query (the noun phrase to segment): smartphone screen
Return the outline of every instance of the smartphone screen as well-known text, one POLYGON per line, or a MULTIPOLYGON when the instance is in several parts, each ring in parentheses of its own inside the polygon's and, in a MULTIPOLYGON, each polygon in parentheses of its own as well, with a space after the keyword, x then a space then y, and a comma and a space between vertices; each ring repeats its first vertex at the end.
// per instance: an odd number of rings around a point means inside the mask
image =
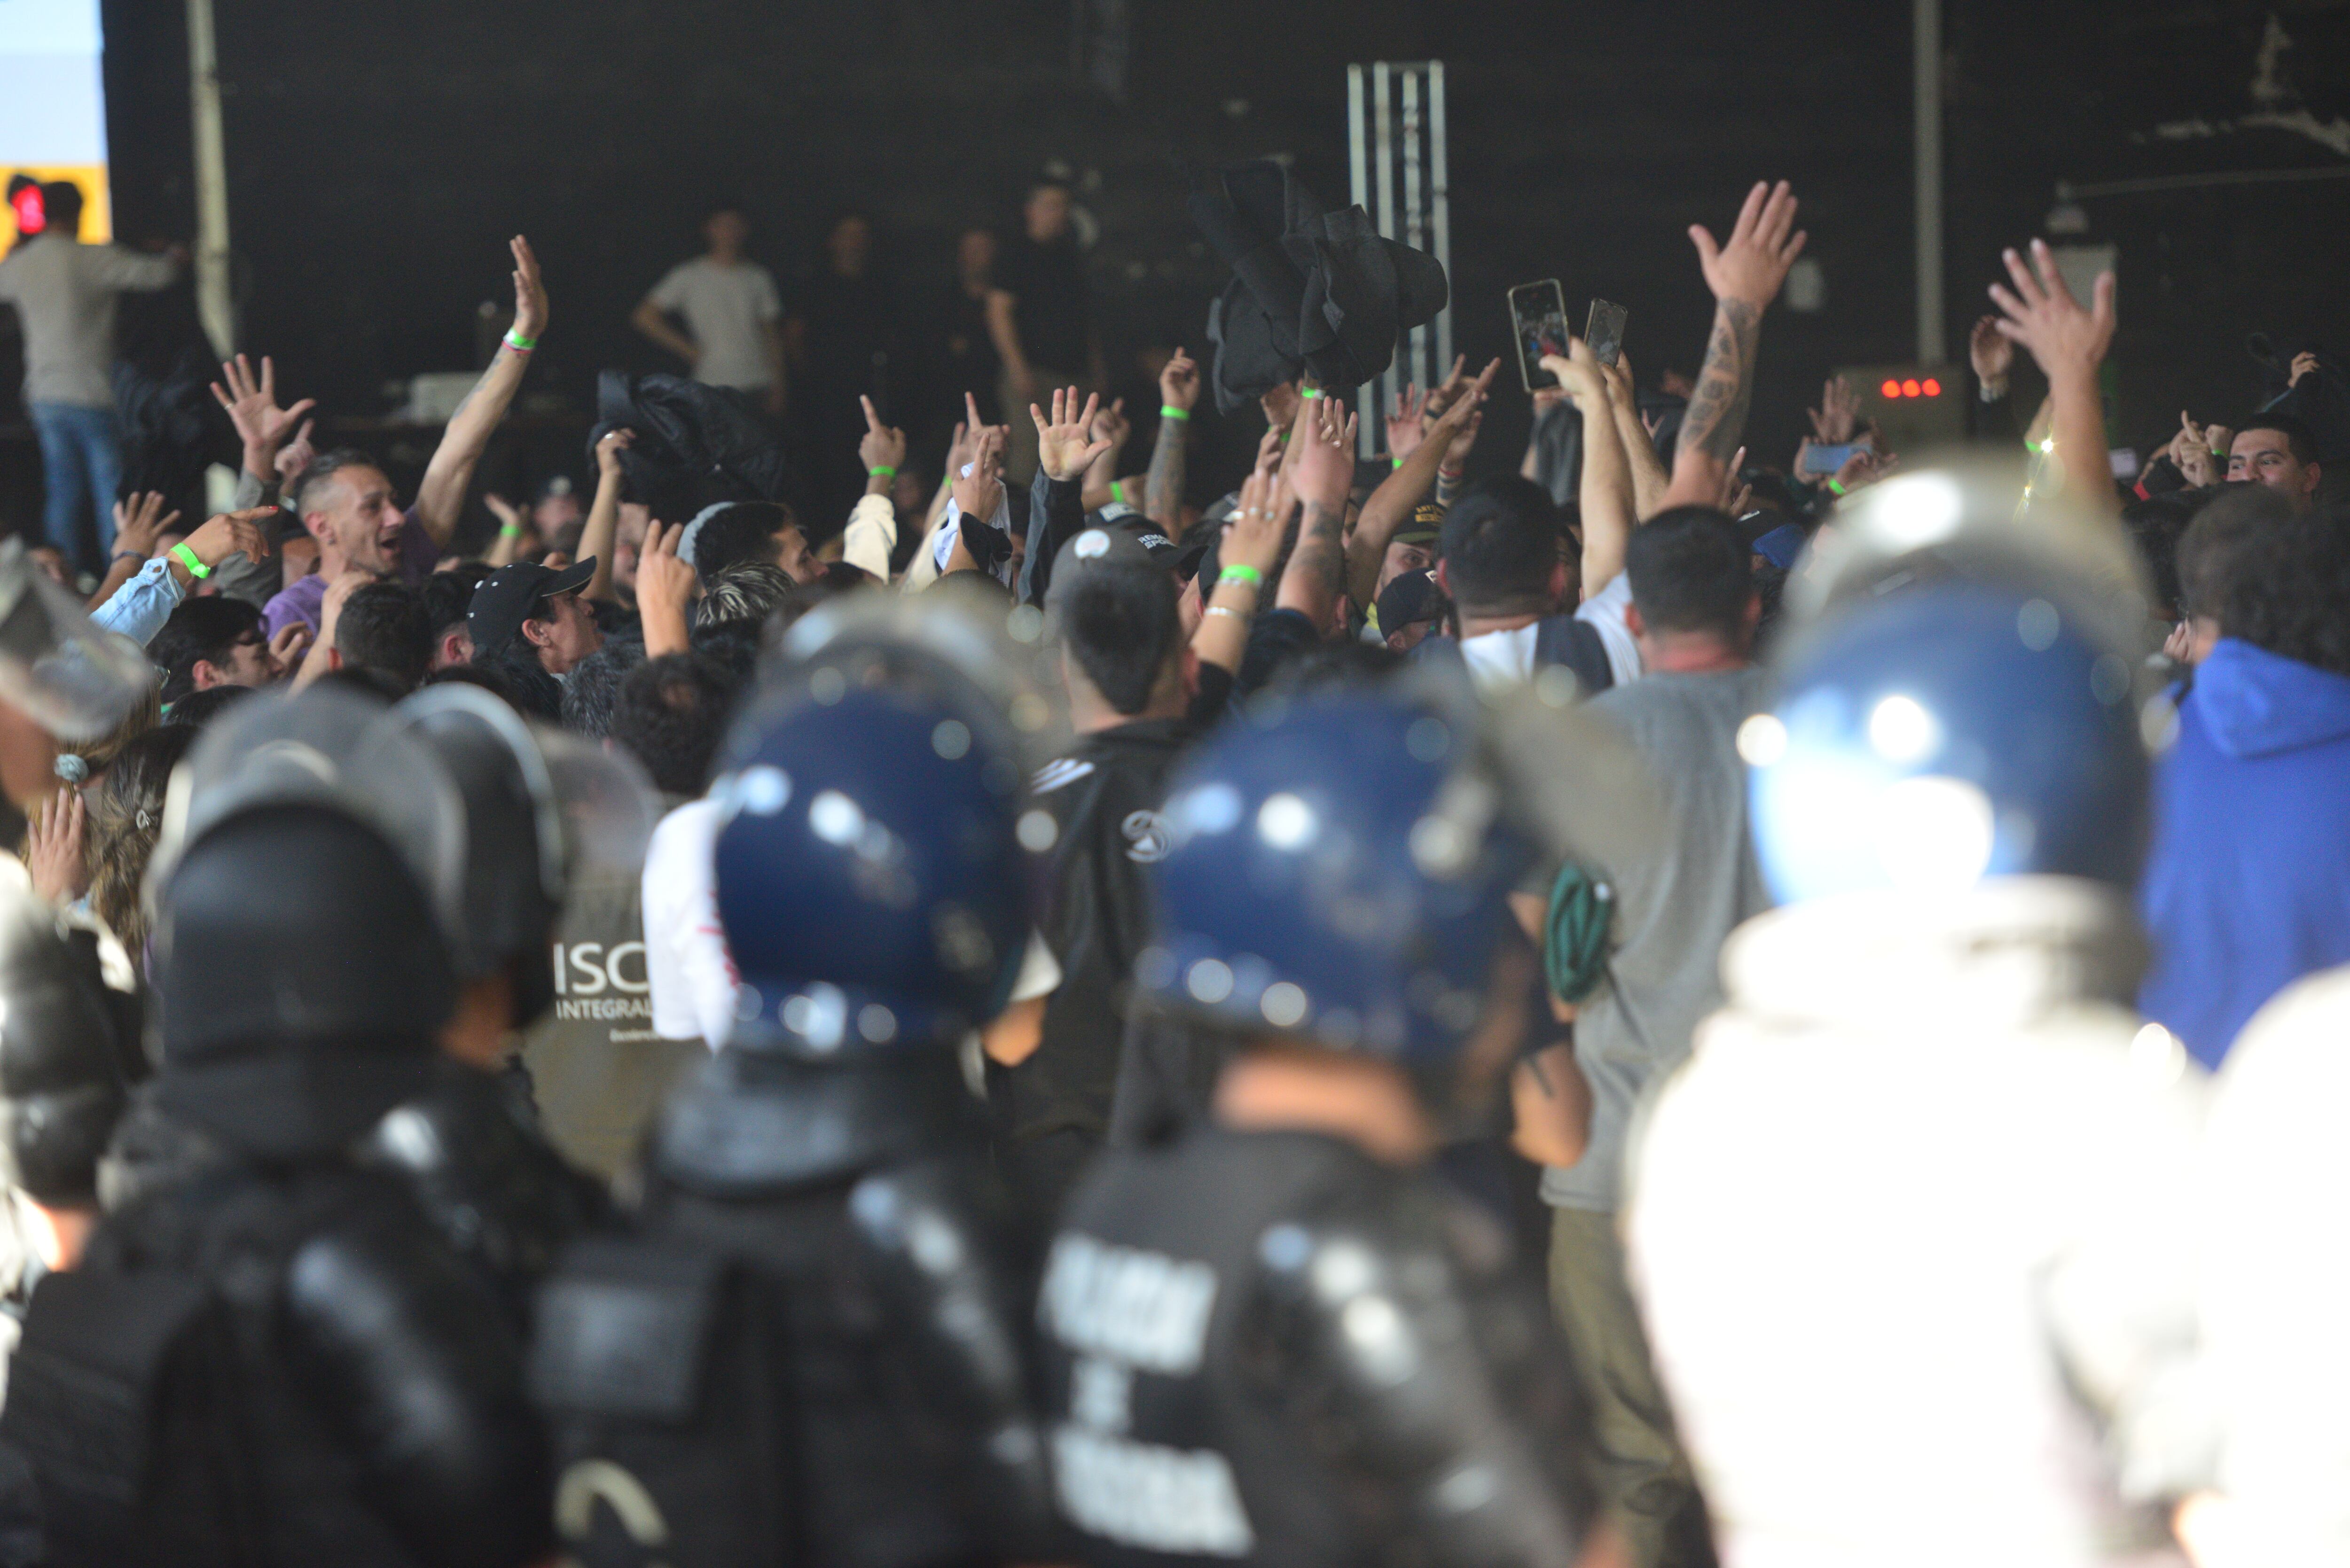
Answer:
POLYGON ((1554 279, 1513 287, 1508 296, 1523 383, 1528 391, 1558 387, 1556 378, 1540 367, 1540 359, 1548 354, 1566 355, 1570 337, 1561 285, 1554 279))
POLYGON ((1586 340, 1598 362, 1612 369, 1617 362, 1628 313, 1626 307, 1602 299, 1595 299, 1591 306, 1586 337, 1586 340))
POLYGON ((1838 473, 1858 448, 1856 443, 1827 445, 1814 443, 1805 449, 1801 472, 1808 475, 1833 475, 1838 473))

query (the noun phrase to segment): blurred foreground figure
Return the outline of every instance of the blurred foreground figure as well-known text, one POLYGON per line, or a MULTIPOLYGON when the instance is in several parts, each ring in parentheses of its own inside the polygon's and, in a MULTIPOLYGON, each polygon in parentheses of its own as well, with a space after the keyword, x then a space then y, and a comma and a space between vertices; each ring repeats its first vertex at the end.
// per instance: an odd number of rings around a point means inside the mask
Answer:
POLYGON ((380 709, 324 690, 290 701, 260 701, 206 734, 177 780, 152 877, 161 892, 154 941, 162 1059, 150 1109, 158 1126, 185 1133, 142 1144, 76 1272, 49 1275, 34 1293, 0 1429, 28 1459, 40 1488, 47 1563, 385 1564, 528 1564, 548 1551, 545 1449, 524 1391, 519 1346, 491 1291, 451 1253, 405 1183, 357 1163, 352 1144, 389 1110, 431 1085, 457 983, 442 930, 457 899, 463 827, 431 755, 369 727, 380 709))
MULTIPOLYGON (((786 676, 736 724, 715 790, 723 820, 713 850, 717 908, 743 984, 728 1044, 674 1096, 654 1128, 638 1234, 575 1247, 540 1298, 536 1387, 557 1426, 557 1528, 580 1563, 918 1565, 1054 1561, 1044 1451, 1034 1425, 1024 1287, 987 1169, 983 1116, 956 1053, 1010 992, 1028 936, 1024 857, 1014 833, 1024 767, 1004 711, 951 663, 888 639, 858 649, 835 643, 786 676)), ((828 612, 799 623, 817 637, 839 624, 828 612)))
POLYGON ((1135 1565, 1219 1559, 1284 1565, 1388 1562, 1571 1565, 1583 1555, 1596 1515, 1586 1411, 1538 1288, 1514 1268, 1506 1233, 1425 1171, 1442 1142, 1503 1122, 1503 1088, 1542 1005, 1538 961, 1511 918, 1505 898, 1533 854, 1528 836, 1497 814, 1515 797, 1482 742, 1473 706, 1440 711, 1398 695, 1359 691, 1301 698, 1281 716, 1235 722, 1176 774, 1167 809, 1173 846, 1155 869, 1157 938, 1137 966, 1148 1002, 1230 1042, 1210 1114, 1159 1142, 1110 1147, 1076 1190, 1051 1250, 1038 1309, 1047 1345, 1057 1501, 1089 1563, 1135 1565))
POLYGON ((406 1175, 453 1251, 474 1266, 510 1305, 518 1330, 527 1325, 532 1294, 562 1247, 604 1220, 606 1205, 598 1185, 567 1166, 540 1131, 527 1078, 512 1065, 519 1032, 555 1006, 552 942, 575 878, 597 868, 639 871, 653 813, 650 789, 630 763, 558 732, 533 728, 504 702, 476 686, 453 683, 419 691, 380 721, 427 747, 456 789, 465 823, 463 906, 453 955, 461 986, 433 1085, 380 1121, 360 1147, 363 1160, 406 1175))
POLYGON ((2287 990, 2251 1020, 2219 1075, 2207 1133, 2202 1243, 2201 1318, 2206 1362, 2219 1410, 2218 1493, 2193 1500, 2180 1516, 2181 1533, 2200 1568, 2251 1568, 2284 1563, 2329 1568, 2350 1563, 2350 1342, 2342 1328, 2350 1312, 2350 1264, 2336 1240, 2350 1191, 2350 1146, 2341 1133, 2350 1095, 2350 969, 2335 969, 2287 990))
MULTIPOLYGON (((1795 632, 1771 711, 1742 730, 1757 852, 1780 909, 1742 925, 1723 948, 1728 1002, 1697 1033, 1692 1060, 1660 1092, 1632 1154, 1627 1230, 1659 1366, 1731 1568, 1994 1563, 2043 1565, 2175 1562, 2162 1504, 2176 1498, 2201 1459, 2181 1438, 2194 1338, 2192 1259, 2182 1220, 2193 1197, 2203 1082, 2177 1042, 2134 1015, 2146 949, 2129 901, 2147 839, 2147 772, 2123 633, 2127 580, 2063 567, 2004 521, 2012 513, 1931 473, 1882 485, 1792 600, 1825 601, 1826 614, 1795 632), (1970 528, 1970 505, 1991 505, 1987 532, 1970 528)), ((2104 549, 2087 522, 2064 543, 2104 549)), ((2035 518, 2029 528, 2059 536, 2066 521, 2035 518)))

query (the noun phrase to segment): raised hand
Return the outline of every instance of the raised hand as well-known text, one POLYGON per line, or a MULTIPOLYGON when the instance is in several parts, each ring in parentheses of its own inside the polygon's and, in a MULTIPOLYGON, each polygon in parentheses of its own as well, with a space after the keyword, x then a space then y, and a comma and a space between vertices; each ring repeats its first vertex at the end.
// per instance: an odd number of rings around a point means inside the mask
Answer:
POLYGON ((272 669, 280 678, 299 662, 313 639, 308 624, 297 620, 287 623, 269 642, 268 650, 272 669))
POLYGON ((2289 388, 2297 388, 2303 378, 2316 373, 2319 369, 2318 355, 2313 350, 2304 350, 2294 357, 2291 363, 2289 372, 2289 388))
POLYGON ((511 531, 515 535, 525 532, 527 524, 525 513, 519 506, 494 492, 484 492, 482 497, 484 505, 500 523, 502 532, 511 531))
POLYGON ((1994 327, 2006 338, 2027 348, 2052 381, 2065 378, 2093 378, 2109 346, 2116 326, 2114 275, 2102 273, 2095 284, 2091 304, 2085 309, 2073 295, 2044 241, 2034 240, 2030 248, 2030 266, 2015 250, 2006 250, 2002 256, 2013 289, 1993 283, 1989 291, 2003 315, 1994 327))
POLYGON ((889 479, 905 462, 908 439, 902 430, 883 424, 869 396, 860 396, 860 404, 868 428, 858 442, 858 459, 871 476, 889 479), (889 470, 889 474, 876 474, 875 470, 889 470))
POLYGON ((1822 407, 1807 410, 1814 439, 1824 445, 1838 445, 1851 441, 1859 409, 1859 397, 1854 388, 1843 377, 1833 377, 1824 386, 1822 407))
POLYGON ((1200 388, 1200 372, 1197 365, 1180 347, 1159 373, 1159 385, 1164 405, 1190 411, 1194 407, 1200 388))
POLYGON ((1003 492, 1000 477, 1005 434, 1001 428, 983 426, 968 466, 971 472, 966 476, 958 470, 951 483, 951 495, 960 512, 978 524, 989 524, 1003 492))
POLYGON ((1998 329, 1999 317, 1987 314, 1978 319, 1970 333, 1969 347, 1970 366, 1980 381, 1996 390, 2004 387, 2012 366, 2014 344, 1998 329))
POLYGON ((1846 494, 1883 479, 1898 465, 1898 453, 1887 452, 1880 454, 1866 449, 1858 449, 1854 452, 1833 478, 1831 488, 1835 493, 1846 494))
POLYGON ((1131 423, 1123 413, 1123 399, 1118 398, 1095 414, 1089 427, 1089 432, 1096 441, 1108 441, 1110 454, 1122 451, 1131 433, 1131 423))
POLYGON ((1270 573, 1280 554, 1297 498, 1281 488, 1274 462, 1261 461, 1242 485, 1239 499, 1219 546, 1219 561, 1225 566, 1237 565, 1250 566, 1262 576, 1270 573))
POLYGON ((165 515, 162 511, 166 497, 161 493, 148 492, 114 503, 115 539, 114 553, 118 555, 133 554, 151 559, 161 535, 182 516, 176 509, 165 515))
POLYGON ((1307 400, 1292 437, 1288 482, 1305 505, 1327 507, 1343 514, 1353 484, 1353 446, 1357 422, 1355 415, 1343 412, 1334 399, 1307 400))
POLYGON ((509 243, 515 267, 513 276, 515 307, 513 331, 516 337, 534 339, 543 334, 548 320, 548 298, 535 254, 525 237, 516 234, 509 243))
POLYGON ((1409 457, 1424 441, 1428 421, 1427 398, 1415 384, 1409 384, 1395 394, 1395 409, 1384 421, 1389 458, 1399 462, 1409 457))
POLYGON ((261 520, 275 516, 276 508, 264 507, 215 515, 190 535, 183 544, 206 566, 216 566, 230 555, 241 552, 255 561, 265 559, 275 552, 271 540, 260 526, 261 520))
MULTIPOLYGON (((306 441, 308 430, 302 418, 316 407, 316 400, 306 399, 285 410, 277 407, 273 359, 264 355, 257 380, 245 355, 240 354, 222 366, 225 386, 218 381, 210 384, 213 397, 228 413, 247 452, 265 459, 264 469, 269 467, 299 424, 306 441)), ((258 472, 255 477, 267 478, 267 472, 258 472)))
POLYGON ((2213 455, 2207 430, 2197 425, 2187 411, 2181 410, 2181 429, 2171 440, 2168 455, 2189 488, 2203 488, 2216 483, 2213 455))
POLYGON ((294 437, 278 451, 274 461, 276 472, 282 484, 289 483, 311 464, 317 454, 312 440, 313 421, 306 419, 294 437))
POLYGON ((1465 463, 1482 423, 1482 408, 1501 363, 1497 357, 1474 378, 1466 381, 1428 431, 1427 440, 1443 441, 1447 450, 1440 467, 1443 472, 1456 472, 1465 463))
POLYGON ((35 892, 55 905, 68 905, 88 891, 90 878, 84 854, 86 811, 79 791, 69 786, 60 788, 54 800, 38 804, 26 821, 26 868, 35 892))
POLYGON ((1718 300, 1741 300, 1759 312, 1776 296, 1794 261, 1800 255, 1808 236, 1792 228, 1798 205, 1788 183, 1783 180, 1774 187, 1760 182, 1750 191, 1727 243, 1718 244, 1704 225, 1692 225, 1689 233, 1698 251, 1704 277, 1718 300))
POLYGON ((648 658, 687 651, 690 646, 685 610, 692 597, 697 579, 693 566, 677 555, 685 524, 655 523, 650 524, 639 555, 637 577, 637 600, 643 626, 648 658))
POLYGON ((1572 398, 1579 404, 1605 398, 1606 390, 1602 368, 1583 339, 1570 337, 1568 355, 1544 355, 1540 362, 1541 368, 1550 372, 1558 382, 1560 395, 1572 398))
POLYGON ((1039 464, 1050 479, 1066 482, 1080 478, 1094 459, 1111 450, 1107 440, 1095 441, 1090 432, 1100 402, 1097 394, 1088 396, 1080 410, 1076 387, 1052 391, 1050 415, 1033 402, 1029 408, 1037 431, 1039 464))
POLYGON ((1457 355, 1453 365, 1444 379, 1426 395, 1423 410, 1429 419, 1434 420, 1450 409, 1468 385, 1471 378, 1465 372, 1466 356, 1457 355))
POLYGON ((623 474, 619 454, 632 446, 636 437, 632 429, 614 429, 598 441, 595 452, 600 480, 607 478, 618 481, 623 474))

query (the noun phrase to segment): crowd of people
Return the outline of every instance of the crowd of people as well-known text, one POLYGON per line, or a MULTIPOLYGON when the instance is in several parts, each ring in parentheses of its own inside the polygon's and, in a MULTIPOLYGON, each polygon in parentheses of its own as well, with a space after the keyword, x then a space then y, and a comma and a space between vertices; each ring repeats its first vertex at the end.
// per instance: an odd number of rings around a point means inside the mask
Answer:
MULTIPOLYGON (((2350 1563, 2350 1272, 2323 1242, 2350 1190, 2334 1127, 2350 1092, 2350 526, 2327 463, 2350 455, 2350 380, 2316 349, 2280 362, 2263 407, 2180 431, 2118 482, 2105 405, 2113 281, 2077 298, 2043 244, 2008 252, 1969 347, 1981 450, 1904 464, 1832 382, 1804 444, 1851 449, 1832 475, 1745 451, 1767 312, 1806 241, 1784 182, 1690 237, 1716 311, 1697 373, 1668 395, 1577 338, 1552 356, 1521 462, 1478 448, 1500 362, 1409 390, 1366 437, 1345 389, 1298 373, 1264 389, 1256 462, 1211 505, 1187 504, 1192 411, 1226 366, 1169 357, 1148 452, 1102 377, 1064 188, 1040 184, 1003 266, 984 233, 964 237, 964 333, 923 397, 962 405, 941 471, 919 472, 873 390, 868 221, 842 217, 823 302, 790 317, 730 211, 632 317, 696 377, 605 400, 589 486, 510 507, 482 555, 454 551, 473 475, 554 319, 536 254, 513 240, 514 325, 407 498, 376 457, 312 444, 314 407, 240 355, 212 389, 243 442, 235 505, 191 527, 155 493, 114 500, 106 566, 0 545, 0 776, 22 866, 0 908, 0 1146, 8 1177, 0 1563, 2350 1563), (756 432, 792 406, 862 493, 777 499, 756 432), (2031 418, 2004 415, 2019 357, 2048 384, 2031 418)), ((109 483, 68 433, 99 415, 111 294, 165 275, 78 240, 53 223, 0 266, 25 321, 56 509, 109 483)))

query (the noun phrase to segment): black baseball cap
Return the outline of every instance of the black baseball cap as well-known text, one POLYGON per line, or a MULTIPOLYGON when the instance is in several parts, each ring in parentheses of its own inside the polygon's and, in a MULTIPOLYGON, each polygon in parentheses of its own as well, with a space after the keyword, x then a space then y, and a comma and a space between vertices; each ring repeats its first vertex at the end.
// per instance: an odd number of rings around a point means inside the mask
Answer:
POLYGON ((494 654, 511 643, 539 601, 578 592, 593 578, 598 562, 590 556, 557 572, 536 563, 517 562, 500 568, 483 580, 473 594, 467 615, 467 631, 477 654, 494 654))
POLYGON ((1436 619, 1443 611, 1444 597, 1430 572, 1413 572, 1398 575, 1378 596, 1376 602, 1376 620, 1381 634, 1390 634, 1416 622, 1436 619))

